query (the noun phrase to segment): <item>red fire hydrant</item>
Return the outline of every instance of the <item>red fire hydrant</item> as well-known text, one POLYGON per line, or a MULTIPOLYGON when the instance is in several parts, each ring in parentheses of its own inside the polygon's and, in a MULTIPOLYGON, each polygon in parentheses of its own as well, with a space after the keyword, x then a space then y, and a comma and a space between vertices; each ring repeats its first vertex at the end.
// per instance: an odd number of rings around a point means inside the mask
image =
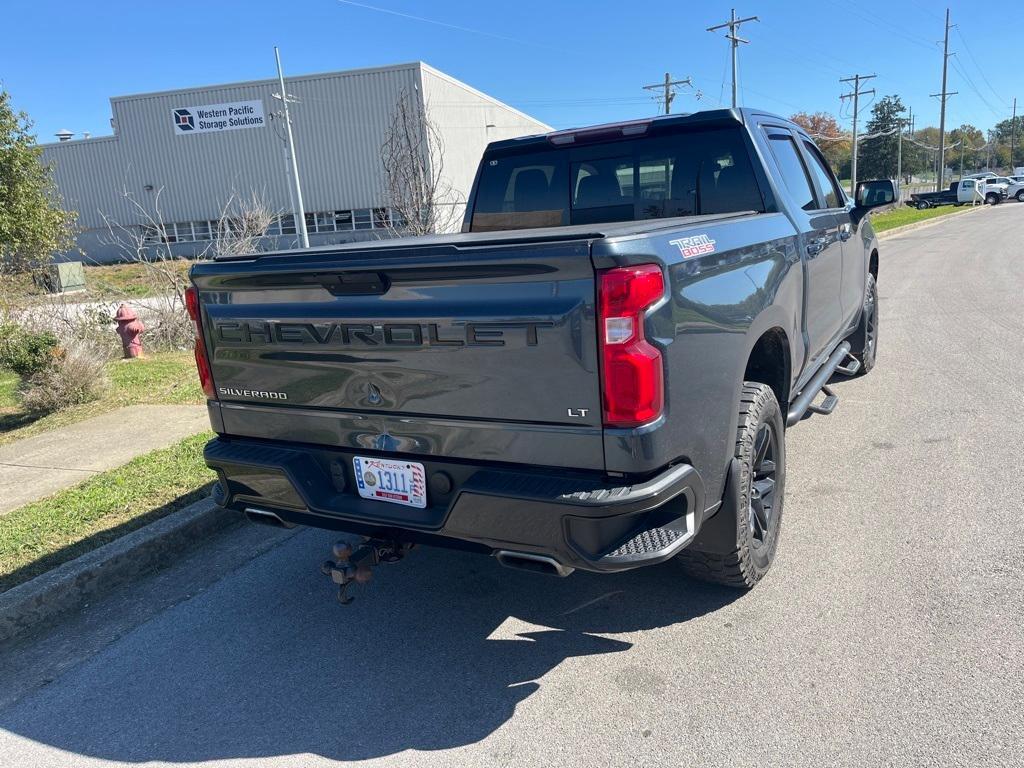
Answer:
POLYGON ((134 310, 125 304, 120 304, 115 317, 117 324, 117 332, 122 341, 125 359, 140 357, 143 351, 141 338, 141 334, 146 329, 134 310))

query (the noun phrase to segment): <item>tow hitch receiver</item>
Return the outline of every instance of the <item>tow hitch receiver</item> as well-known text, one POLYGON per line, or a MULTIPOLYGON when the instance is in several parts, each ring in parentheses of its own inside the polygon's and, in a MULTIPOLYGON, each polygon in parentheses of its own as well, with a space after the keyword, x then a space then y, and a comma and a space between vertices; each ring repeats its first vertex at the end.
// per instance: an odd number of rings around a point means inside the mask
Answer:
POLYGON ((374 539, 363 539, 356 541, 340 540, 333 545, 332 550, 335 559, 323 561, 321 571, 331 578, 332 582, 338 585, 338 601, 343 605, 349 605, 354 598, 347 593, 349 586, 353 583, 366 584, 371 580, 373 567, 382 563, 397 563, 414 547, 412 543, 374 539))

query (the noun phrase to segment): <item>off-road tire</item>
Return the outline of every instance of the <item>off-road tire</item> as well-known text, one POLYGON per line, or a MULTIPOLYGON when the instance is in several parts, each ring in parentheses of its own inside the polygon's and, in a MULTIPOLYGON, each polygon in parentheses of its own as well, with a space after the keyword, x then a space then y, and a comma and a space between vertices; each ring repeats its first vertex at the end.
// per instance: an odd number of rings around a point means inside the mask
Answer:
POLYGON ((877 285, 874 275, 869 273, 865 293, 865 298, 860 322, 856 331, 850 336, 851 354, 861 363, 858 375, 864 375, 872 370, 876 362, 878 339, 878 320, 879 310, 878 306, 877 285))
MULTIPOLYGON (((737 509, 735 549, 727 554, 714 554, 684 549, 676 558, 684 570, 691 577, 740 589, 751 589, 766 575, 774 559, 781 529, 785 480, 785 437, 784 418, 772 389, 763 383, 744 382, 740 402, 735 454, 740 466, 740 502, 737 509), (758 435, 766 425, 774 434, 774 485, 771 515, 767 531, 761 540, 753 531, 751 506, 758 435)), ((723 508, 718 514, 728 513, 728 508, 723 508)))

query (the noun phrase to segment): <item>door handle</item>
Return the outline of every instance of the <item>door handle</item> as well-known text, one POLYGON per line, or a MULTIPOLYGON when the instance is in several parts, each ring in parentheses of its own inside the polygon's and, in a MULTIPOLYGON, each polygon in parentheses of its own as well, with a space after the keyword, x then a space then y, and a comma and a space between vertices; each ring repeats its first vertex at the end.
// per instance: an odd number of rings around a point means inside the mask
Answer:
POLYGON ((824 237, 811 239, 806 248, 808 255, 812 257, 819 255, 824 250, 828 243, 828 239, 824 237))

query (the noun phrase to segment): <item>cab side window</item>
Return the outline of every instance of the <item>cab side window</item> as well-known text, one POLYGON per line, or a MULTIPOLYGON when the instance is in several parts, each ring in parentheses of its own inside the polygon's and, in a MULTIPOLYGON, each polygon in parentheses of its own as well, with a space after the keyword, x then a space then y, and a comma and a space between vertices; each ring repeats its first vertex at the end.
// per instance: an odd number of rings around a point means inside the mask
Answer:
POLYGON ((819 188, 824 196, 824 208, 840 208, 843 204, 843 197, 835 178, 818 149, 810 142, 804 141, 805 148, 811 159, 810 166, 811 172, 818 184, 819 188))
POLYGON ((784 182, 797 205, 806 211, 815 210, 818 206, 811 181, 804 163, 799 154, 797 146, 791 136, 780 134, 769 134, 769 143, 773 154, 778 162, 784 182))

